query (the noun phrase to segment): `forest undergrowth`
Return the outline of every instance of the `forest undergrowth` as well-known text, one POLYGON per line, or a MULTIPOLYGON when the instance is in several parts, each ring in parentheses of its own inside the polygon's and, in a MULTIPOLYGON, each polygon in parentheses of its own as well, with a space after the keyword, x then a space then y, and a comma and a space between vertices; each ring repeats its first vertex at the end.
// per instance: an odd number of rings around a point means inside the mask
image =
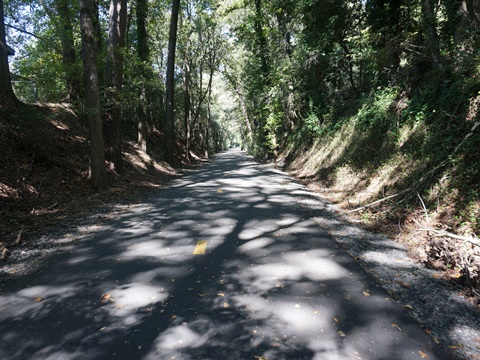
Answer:
POLYGON ((88 171, 89 167, 86 120, 79 116, 73 107, 67 104, 42 104, 30 105, 20 104, 15 111, 7 113, 0 108, 1 116, 4 121, 0 122, 0 211, 0 260, 7 261, 11 250, 20 245, 27 244, 45 234, 53 227, 66 226, 73 219, 91 216, 94 212, 103 207, 112 207, 120 202, 135 201, 149 191, 160 187, 173 177, 178 176, 184 167, 189 166, 201 159, 192 151, 192 163, 182 163, 184 150, 181 143, 176 143, 174 168, 163 161, 160 140, 163 135, 155 131, 149 141, 156 146, 157 152, 148 154, 140 150, 135 141, 127 139, 123 142, 124 173, 120 175, 111 170, 108 173, 109 189, 100 192, 93 188, 88 180, 88 171))
POLYGON ((390 87, 378 88, 360 98, 340 99, 337 105, 316 114, 318 122, 314 128, 304 125, 284 140, 283 149, 276 161, 285 161, 287 169, 314 190, 335 203, 355 221, 374 231, 381 232, 406 245, 412 257, 426 266, 441 270, 445 279, 462 290, 473 302, 480 306, 480 169, 480 159, 478 149, 480 142, 480 86, 477 80, 439 74, 429 78, 429 82, 410 88, 390 87))

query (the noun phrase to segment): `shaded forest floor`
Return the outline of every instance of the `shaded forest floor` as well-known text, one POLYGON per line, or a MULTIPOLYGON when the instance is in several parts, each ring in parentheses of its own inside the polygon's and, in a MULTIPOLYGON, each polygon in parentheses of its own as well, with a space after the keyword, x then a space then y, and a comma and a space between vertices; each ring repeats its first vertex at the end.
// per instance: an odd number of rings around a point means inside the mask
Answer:
MULTIPOLYGON (((0 175, 0 256, 4 263, 8 261, 12 250, 19 245, 24 245, 39 238, 53 228, 66 226, 74 220, 85 218, 102 208, 113 208, 114 204, 134 202, 144 197, 150 191, 162 187, 168 180, 181 174, 182 168, 194 165, 183 163, 181 144, 177 144, 175 169, 160 159, 161 150, 151 156, 141 151, 133 141, 125 140, 123 149, 124 159, 124 173, 120 176, 113 172, 108 172, 109 186, 108 190, 97 192, 90 185, 88 181, 87 129, 84 123, 67 104, 43 104, 32 106, 22 106, 12 113, 0 113, 0 175)), ((153 133, 151 140, 152 145, 160 149, 160 133, 153 133)))

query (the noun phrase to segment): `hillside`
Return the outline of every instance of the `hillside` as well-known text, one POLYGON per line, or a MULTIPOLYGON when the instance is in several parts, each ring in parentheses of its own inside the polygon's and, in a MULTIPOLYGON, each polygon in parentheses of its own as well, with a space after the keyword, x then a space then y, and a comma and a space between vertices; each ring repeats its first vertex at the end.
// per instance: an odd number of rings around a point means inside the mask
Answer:
POLYGON ((445 279, 466 289, 472 300, 479 304, 480 266, 480 159, 478 155, 480 140, 480 97, 477 84, 460 77, 448 80, 432 76, 430 80, 410 91, 398 88, 380 88, 361 98, 348 100, 323 117, 328 119, 314 128, 301 128, 284 140, 283 149, 278 160, 285 163, 288 170, 338 206, 347 214, 371 230, 385 233, 409 247, 411 256, 426 266, 443 270, 445 279))
MULTIPOLYGON (((13 112, 1 114, 0 131, 0 216, 0 242, 3 248, 12 248, 14 241, 18 239, 21 244, 37 239, 51 228, 61 226, 70 220, 89 216, 92 211, 118 203, 140 198, 142 194, 160 186, 171 177, 178 175, 182 165, 180 157, 176 159, 177 170, 159 159, 159 154, 149 155, 141 151, 135 143, 127 139, 123 144, 123 155, 125 163, 125 173, 120 176, 113 172, 109 172, 109 189, 101 192, 95 191, 88 182, 88 158, 85 122, 69 104, 38 104, 36 105, 23 105, 13 112)), ((158 141, 161 135, 156 132, 154 141, 158 141)), ((180 152, 180 146, 176 153, 180 152)))

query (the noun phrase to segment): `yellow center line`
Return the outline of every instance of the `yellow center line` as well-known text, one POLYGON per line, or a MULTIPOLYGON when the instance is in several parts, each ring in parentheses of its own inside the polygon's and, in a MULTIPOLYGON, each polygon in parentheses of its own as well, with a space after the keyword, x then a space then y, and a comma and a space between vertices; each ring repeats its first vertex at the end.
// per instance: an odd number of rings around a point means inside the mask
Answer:
POLYGON ((193 254, 205 254, 207 244, 207 240, 199 240, 197 243, 195 248, 193 254))

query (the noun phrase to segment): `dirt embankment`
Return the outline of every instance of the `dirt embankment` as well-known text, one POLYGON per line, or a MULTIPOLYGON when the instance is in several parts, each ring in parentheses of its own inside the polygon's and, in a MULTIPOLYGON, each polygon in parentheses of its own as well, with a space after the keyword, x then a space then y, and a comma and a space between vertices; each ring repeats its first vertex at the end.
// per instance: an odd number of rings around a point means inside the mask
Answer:
MULTIPOLYGON (((182 145, 178 143, 176 169, 161 160, 161 133, 155 132, 150 140, 155 150, 151 155, 141 151, 132 140, 126 140, 123 145, 124 165, 125 171, 120 175, 110 170, 108 174, 110 186, 107 191, 97 192, 91 187, 88 180, 88 151, 86 124, 68 104, 40 104, 36 105, 22 105, 13 112, 0 114, 0 208, 0 266, 8 263, 12 250, 39 238, 53 227, 63 227, 70 221, 91 216, 93 212, 101 207, 107 208, 121 202, 128 202, 140 198, 147 192, 162 186, 169 179, 178 175, 187 164, 182 164, 182 145)), ((201 160, 194 155, 194 159, 201 160)))

